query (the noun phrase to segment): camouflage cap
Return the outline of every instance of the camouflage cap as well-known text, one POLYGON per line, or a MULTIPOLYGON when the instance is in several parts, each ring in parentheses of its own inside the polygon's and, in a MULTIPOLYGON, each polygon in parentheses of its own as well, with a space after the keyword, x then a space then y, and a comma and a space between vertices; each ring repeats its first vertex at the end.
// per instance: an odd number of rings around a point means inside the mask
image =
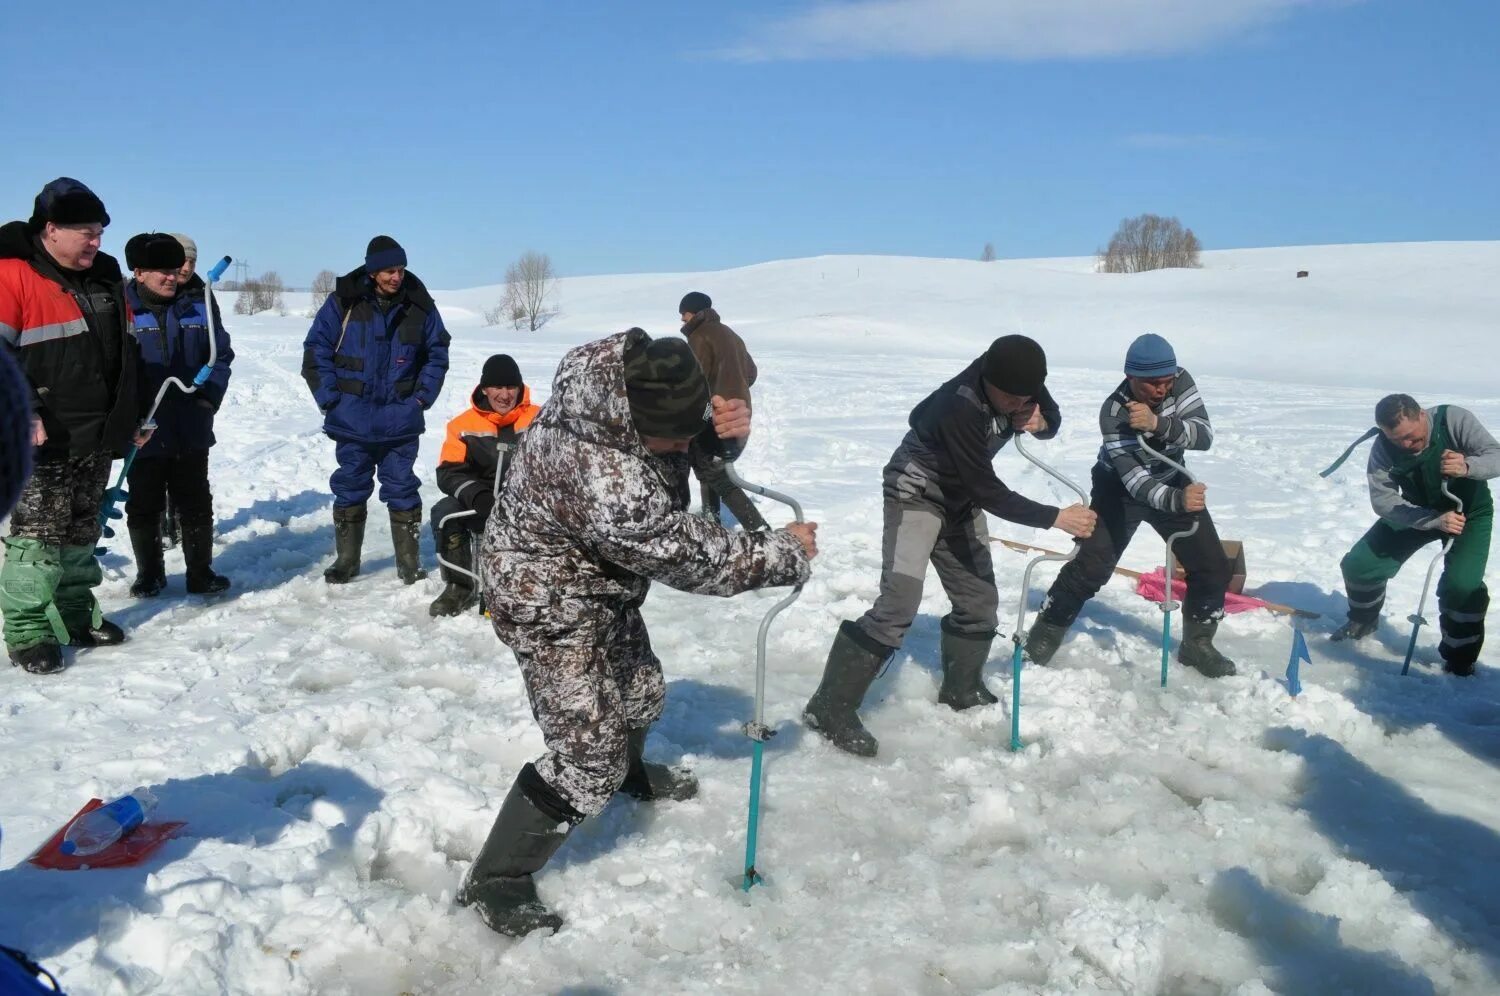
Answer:
POLYGON ((710 390, 701 368, 686 341, 675 339, 641 340, 627 349, 624 358, 624 376, 632 416, 638 431, 643 435, 677 439, 692 438, 702 431, 711 415, 710 390))

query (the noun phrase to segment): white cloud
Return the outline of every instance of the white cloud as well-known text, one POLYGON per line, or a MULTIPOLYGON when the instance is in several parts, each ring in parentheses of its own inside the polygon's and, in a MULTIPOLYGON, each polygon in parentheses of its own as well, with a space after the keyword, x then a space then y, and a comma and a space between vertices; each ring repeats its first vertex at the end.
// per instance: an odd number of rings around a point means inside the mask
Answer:
POLYGON ((1162 55, 1203 49, 1283 19, 1302 8, 1353 4, 1363 0, 843 0, 825 2, 766 26, 747 41, 720 54, 746 60, 849 58, 888 55, 924 58, 946 57, 1014 60, 1079 59, 1140 55, 1162 55))

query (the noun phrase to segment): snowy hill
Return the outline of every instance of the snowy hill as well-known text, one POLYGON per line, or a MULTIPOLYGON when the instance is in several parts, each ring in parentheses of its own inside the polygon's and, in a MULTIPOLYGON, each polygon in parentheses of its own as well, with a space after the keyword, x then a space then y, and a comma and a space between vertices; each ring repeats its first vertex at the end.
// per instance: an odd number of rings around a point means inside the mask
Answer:
MULTIPOLYGON (((495 936, 451 898, 517 769, 542 749, 514 661, 480 616, 429 620, 437 577, 407 589, 395 579, 385 518, 372 510, 362 577, 337 589, 319 577, 333 550, 327 481, 334 455, 298 373, 305 318, 261 316, 231 322, 238 357, 211 461, 219 538, 216 564, 236 585, 218 601, 185 597, 175 551, 164 598, 132 602, 128 548, 112 542, 100 601, 132 637, 123 647, 79 653, 58 677, 0 671, 0 943, 29 950, 78 993, 1234 993, 1490 993, 1500 983, 1500 679, 1492 669, 1460 682, 1437 670, 1435 632, 1424 630, 1411 676, 1397 675, 1427 558, 1419 555, 1395 582, 1379 637, 1358 650, 1326 641, 1343 610, 1338 559, 1372 521, 1357 461, 1327 481, 1316 473, 1368 424, 1375 399, 1392 389, 1465 405, 1500 431, 1498 242, 1286 248, 1205 253, 1203 269, 1128 276, 1093 274, 1091 259, 978 262, 861 257, 794 260, 707 274, 588 277, 561 281, 562 316, 537 334, 479 327, 498 288, 437 292, 454 335, 452 375, 430 417, 418 467, 429 508, 443 419, 458 411, 489 352, 512 351, 541 399, 566 347, 635 324, 670 335, 682 292, 707 290, 759 361, 755 435, 740 472, 797 496, 822 526, 814 579, 772 630, 766 716, 772 726, 759 861, 770 882, 745 898, 729 885, 743 858, 756 625, 778 592, 715 601, 657 588, 644 608, 670 689, 648 753, 695 768, 704 789, 695 801, 651 807, 621 800, 577 831, 538 880, 541 893, 569 922, 558 935, 514 942, 495 936), (1024 671, 1022 753, 1008 751, 1009 703, 956 715, 936 703, 938 622, 948 603, 931 576, 920 617, 863 711, 882 753, 871 762, 836 753, 799 723, 836 627, 874 599, 880 569, 879 470, 903 434, 908 408, 1001 333, 1024 330, 1048 347, 1065 426, 1036 452, 1083 481, 1099 444, 1096 415, 1131 337, 1149 328, 1168 336, 1199 380, 1218 433, 1213 452, 1195 458, 1222 536, 1245 540, 1251 590, 1323 614, 1304 626, 1313 657, 1297 699, 1281 683, 1292 635, 1286 618, 1256 612, 1227 619, 1222 642, 1242 676, 1212 683, 1176 668, 1167 689, 1157 687, 1159 611, 1118 580, 1090 604, 1053 667, 1024 671), (158 792, 161 818, 188 821, 184 834, 138 870, 39 872, 23 859, 91 795, 113 797, 142 783, 158 792)), ((1024 593, 1033 612, 1055 566, 1021 592, 1022 556, 996 548, 1004 635, 1024 593)), ((995 460, 1005 481, 1044 501, 1065 493, 1009 450, 995 460)), ((987 676, 996 692, 1009 686, 1009 644, 997 640, 987 676)), ((1123 563, 1150 569, 1162 546, 1143 530, 1123 563)), ((1062 536, 992 522, 994 534, 1060 548, 1062 536)))

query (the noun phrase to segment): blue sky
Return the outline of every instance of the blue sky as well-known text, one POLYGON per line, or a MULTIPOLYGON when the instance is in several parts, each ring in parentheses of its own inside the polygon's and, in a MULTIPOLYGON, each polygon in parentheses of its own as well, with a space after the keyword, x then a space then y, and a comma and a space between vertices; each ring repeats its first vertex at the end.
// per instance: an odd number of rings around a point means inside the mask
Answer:
POLYGON ((0 112, 9 126, 0 160, 0 216, 25 217, 40 185, 57 174, 79 177, 103 197, 114 219, 105 248, 117 253, 135 230, 188 230, 209 256, 228 252, 301 286, 323 267, 342 272, 359 264, 368 237, 387 232, 407 246, 412 268, 434 287, 499 282, 508 261, 529 248, 549 253, 562 274, 709 269, 830 252, 976 257, 987 240, 1004 257, 1087 254, 1103 244, 1121 218, 1146 211, 1179 216, 1211 248, 1339 242, 1500 238, 1500 4, 1479 0, 897 0, 828 3, 398 2, 265 4, 138 7, 89 1, 64 5, 8 4, 1 29, 0 112))

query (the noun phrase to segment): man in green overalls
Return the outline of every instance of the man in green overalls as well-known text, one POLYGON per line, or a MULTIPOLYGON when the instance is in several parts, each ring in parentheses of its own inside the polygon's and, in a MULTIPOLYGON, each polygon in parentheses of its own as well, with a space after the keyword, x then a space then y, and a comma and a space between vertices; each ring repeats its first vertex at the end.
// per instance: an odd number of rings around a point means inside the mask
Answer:
POLYGON ((1446 673, 1472 676, 1483 641, 1484 619, 1489 599, 1484 579, 1493 520, 1493 501, 1486 480, 1500 476, 1500 446, 1469 410, 1446 404, 1425 411, 1409 396, 1396 393, 1381 400, 1375 409, 1379 434, 1366 467, 1372 504, 1380 518, 1341 561, 1349 607, 1347 622, 1331 636, 1335 640, 1360 639, 1376 631, 1387 583, 1413 554, 1430 542, 1452 538, 1437 591, 1441 633, 1440 651, 1446 673))

